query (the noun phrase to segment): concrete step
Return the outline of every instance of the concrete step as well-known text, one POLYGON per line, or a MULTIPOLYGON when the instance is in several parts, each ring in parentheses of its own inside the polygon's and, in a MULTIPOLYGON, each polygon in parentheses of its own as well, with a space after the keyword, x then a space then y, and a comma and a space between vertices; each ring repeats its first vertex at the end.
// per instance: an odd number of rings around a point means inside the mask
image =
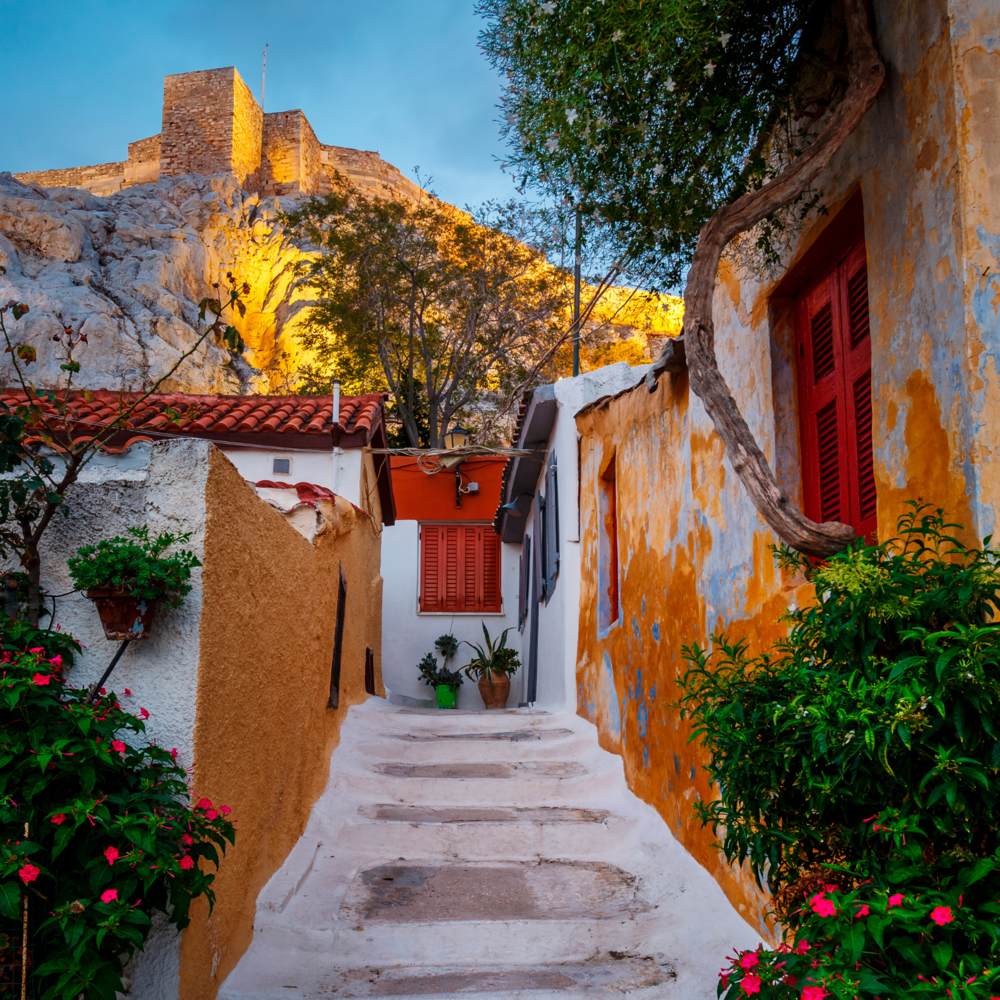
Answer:
POLYGON ((361 821, 345 825, 338 838, 339 846, 352 850, 360 857, 372 857, 378 854, 487 860, 494 857, 515 860, 544 857, 601 859, 610 851, 629 846, 639 835, 640 825, 636 819, 611 814, 607 811, 562 807, 517 808, 456 806, 450 807, 374 804, 359 809, 361 821))
POLYGON ((470 994, 480 997, 529 997, 533 1000, 569 1000, 576 997, 608 996, 609 992, 647 997, 677 995, 671 989, 677 978, 674 968, 664 958, 629 956, 616 952, 617 957, 600 956, 584 963, 567 963, 536 966, 524 964, 488 965, 478 962, 474 965, 365 965, 318 975, 314 969, 300 968, 290 975, 288 971, 257 975, 247 983, 227 982, 219 996, 220 1000, 288 1000, 290 995, 301 1000, 326 999, 332 994, 344 998, 419 997, 468 998, 470 994))
POLYGON ((486 761, 507 761, 513 756, 520 760, 572 759, 590 749, 591 743, 586 736, 565 728, 530 731, 507 731, 496 733, 444 733, 437 731, 393 733, 389 735, 360 739, 357 745, 358 752, 374 760, 397 760, 403 758, 409 762, 425 762, 467 760, 486 761))

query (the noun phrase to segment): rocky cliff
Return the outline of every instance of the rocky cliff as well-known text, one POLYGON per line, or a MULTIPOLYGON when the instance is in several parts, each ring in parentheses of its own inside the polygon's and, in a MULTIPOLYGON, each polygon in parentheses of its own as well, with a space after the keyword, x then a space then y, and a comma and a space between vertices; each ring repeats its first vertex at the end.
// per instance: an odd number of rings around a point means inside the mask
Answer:
MULTIPOLYGON (((88 336, 74 353, 83 368, 73 383, 85 388, 143 388, 167 372, 199 336, 198 304, 229 271, 251 286, 246 317, 237 324, 249 348, 246 361, 233 370, 228 352, 214 343, 201 346, 164 385, 165 390, 201 393, 284 388, 281 376, 299 354, 293 331, 308 301, 294 286, 294 266, 304 255, 289 242, 275 216, 296 206, 293 200, 246 193, 233 175, 162 177, 155 183, 130 187, 103 198, 84 190, 23 185, 8 173, 0 173, 0 266, 0 303, 13 299, 27 303, 31 311, 16 323, 8 312, 5 318, 16 339, 34 345, 38 359, 28 372, 37 385, 53 387, 64 377, 61 347, 51 339, 68 326, 88 336)), ((9 359, 0 377, 10 383, 9 359)))

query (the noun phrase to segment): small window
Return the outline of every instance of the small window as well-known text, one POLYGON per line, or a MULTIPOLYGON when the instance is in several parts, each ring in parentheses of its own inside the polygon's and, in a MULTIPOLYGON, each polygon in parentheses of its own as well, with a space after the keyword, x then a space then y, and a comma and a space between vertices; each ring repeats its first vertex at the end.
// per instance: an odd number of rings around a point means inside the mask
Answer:
POLYGON ((502 608, 500 539, 490 525, 450 524, 425 524, 421 526, 420 611, 426 613, 501 613, 502 608))
POLYGON ((619 569, 616 470, 616 455, 612 457, 599 481, 599 521, 598 572, 599 584, 598 607, 598 626, 600 631, 605 632, 618 623, 620 615, 619 594, 619 569))
POLYGON ((272 474, 285 475, 289 475, 291 460, 288 458, 274 458, 273 461, 272 474))
POLYGON ((341 564, 339 570, 339 580, 334 645, 332 664, 329 700, 327 708, 339 708, 339 691, 343 645, 343 638, 346 610, 346 578, 341 564))

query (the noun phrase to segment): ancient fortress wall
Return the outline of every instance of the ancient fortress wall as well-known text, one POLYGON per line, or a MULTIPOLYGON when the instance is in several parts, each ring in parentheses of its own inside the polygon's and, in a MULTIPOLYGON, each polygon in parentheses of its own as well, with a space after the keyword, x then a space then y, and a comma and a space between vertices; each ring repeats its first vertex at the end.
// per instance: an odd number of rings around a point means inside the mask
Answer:
POLYGON ((22 183, 36 183, 42 187, 70 187, 86 189, 101 197, 126 187, 154 182, 160 177, 177 177, 189 173, 212 174, 233 173, 246 191, 268 195, 323 194, 329 192, 337 172, 369 196, 386 192, 416 200, 425 193, 375 152, 321 144, 302 110, 264 113, 234 66, 167 76, 164 80, 161 134, 129 143, 127 161, 64 169, 27 172, 15 175, 22 183))

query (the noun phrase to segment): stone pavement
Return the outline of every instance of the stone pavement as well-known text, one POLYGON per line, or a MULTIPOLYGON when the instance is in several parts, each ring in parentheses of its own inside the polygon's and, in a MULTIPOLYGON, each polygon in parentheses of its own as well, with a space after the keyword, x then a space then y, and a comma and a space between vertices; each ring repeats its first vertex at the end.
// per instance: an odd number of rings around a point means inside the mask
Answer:
POLYGON ((401 996, 519 996, 532 1000, 626 993, 673 1000, 714 998, 717 972, 731 947, 755 947, 759 938, 732 908, 713 879, 680 847, 656 812, 628 792, 620 758, 598 748, 595 728, 577 716, 524 710, 474 713, 399 708, 374 698, 351 709, 331 764, 331 778, 300 841, 258 899, 253 944, 219 991, 220 1000, 401 996))

